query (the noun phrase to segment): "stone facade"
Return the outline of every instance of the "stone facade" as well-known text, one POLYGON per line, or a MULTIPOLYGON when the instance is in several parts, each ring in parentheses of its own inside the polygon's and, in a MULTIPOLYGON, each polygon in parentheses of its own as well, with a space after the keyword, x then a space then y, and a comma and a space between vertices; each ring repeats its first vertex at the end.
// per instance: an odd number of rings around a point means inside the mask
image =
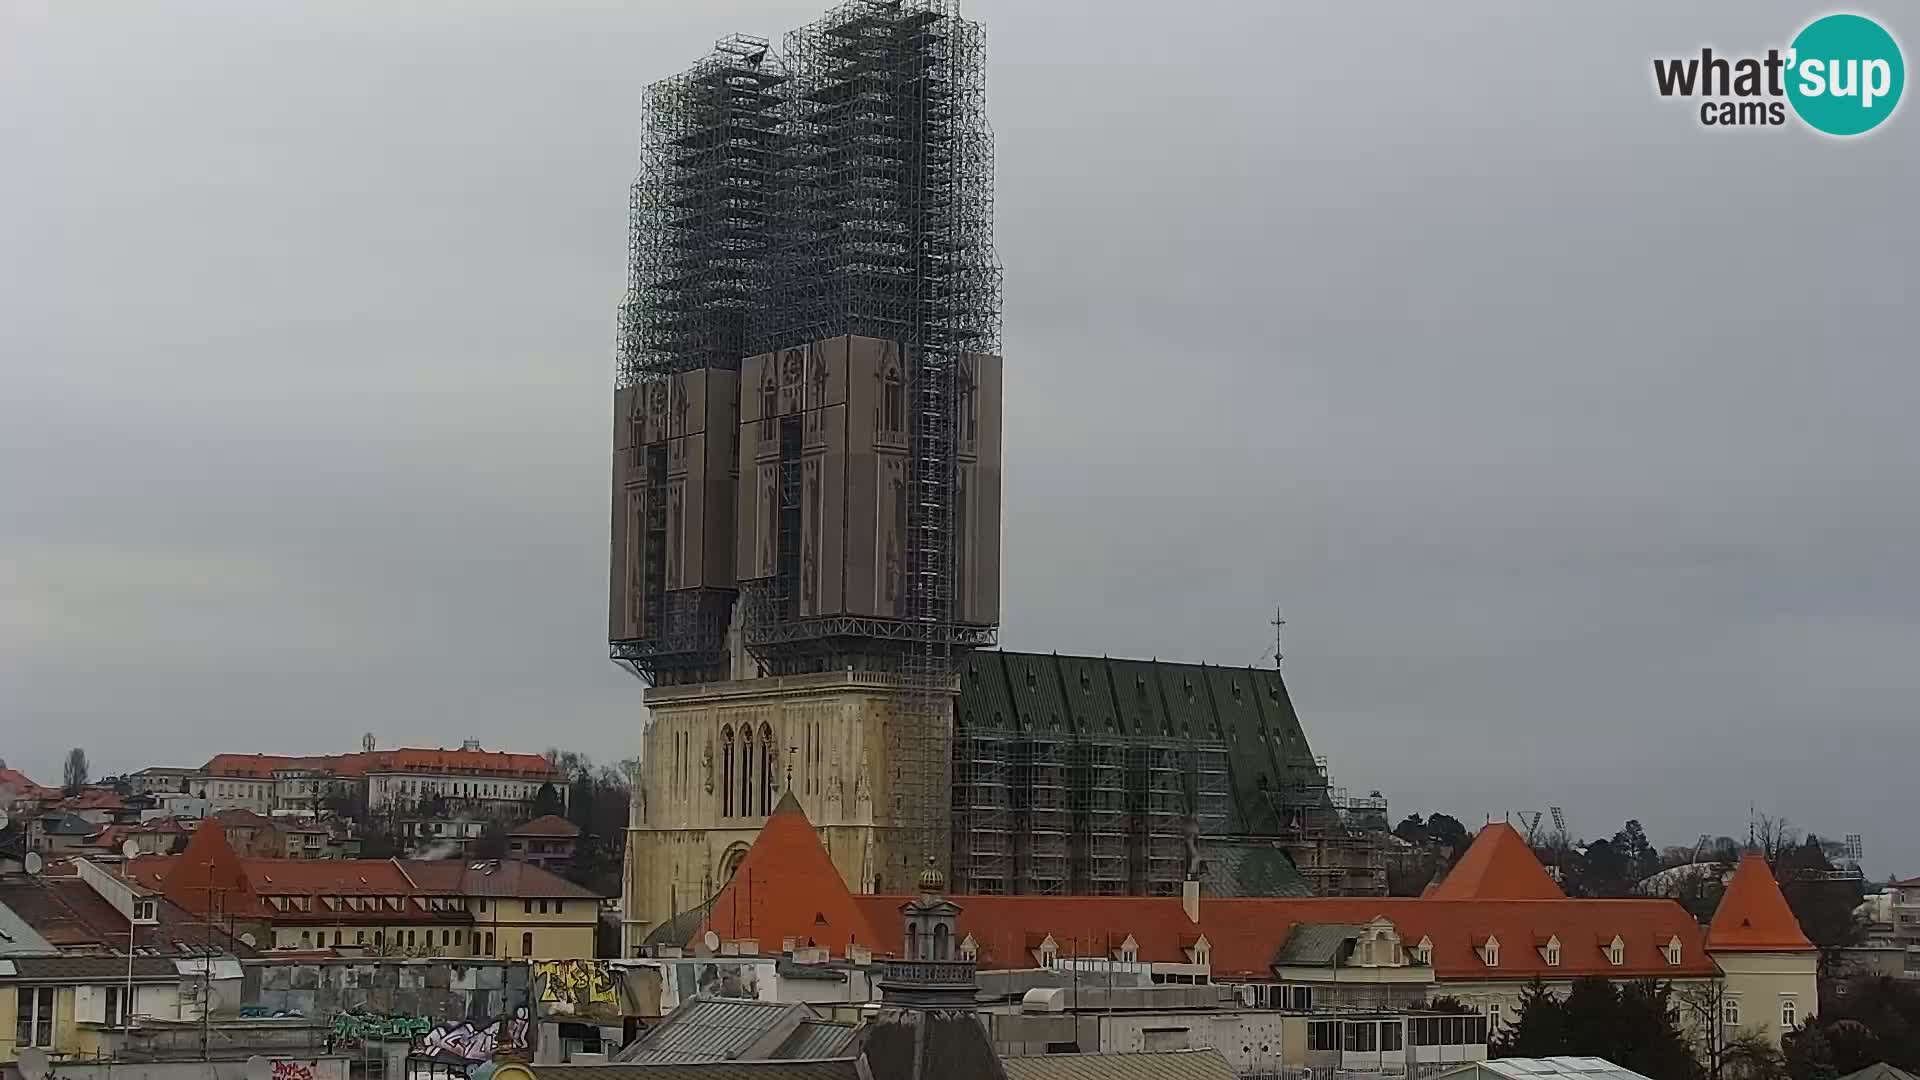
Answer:
MULTIPOLYGON (((928 854, 902 823, 910 821, 896 763, 909 757, 898 749, 909 739, 937 739, 943 747, 951 743, 948 731, 923 731, 901 676, 865 670, 737 680, 651 689, 646 698, 652 714, 645 736, 644 762, 630 812, 623 926, 627 956, 653 926, 706 901, 724 887, 782 795, 790 791, 804 808, 842 879, 853 892, 909 892, 928 854)), ((940 784, 943 809, 948 785, 940 784)))

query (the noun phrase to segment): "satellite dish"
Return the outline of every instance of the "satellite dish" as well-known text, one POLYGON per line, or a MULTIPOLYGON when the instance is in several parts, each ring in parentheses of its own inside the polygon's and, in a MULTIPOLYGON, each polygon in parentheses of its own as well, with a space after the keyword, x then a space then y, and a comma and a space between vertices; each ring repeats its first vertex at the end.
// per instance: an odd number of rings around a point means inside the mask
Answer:
POLYGON ((23 1076, 37 1080, 42 1077, 48 1077, 52 1075, 49 1065, 49 1056, 44 1048, 23 1048, 18 1051, 16 1066, 23 1076))
MULTIPOLYGON (((10 820, 4 810, 0 810, 0 831, 4 831, 8 827, 10 820)), ((0 768, 4 768, 4 764, 0 762, 0 768)))
POLYGON ((130 837, 125 840, 121 846, 121 851, 122 855, 125 859, 130 861, 135 859, 141 852, 141 848, 136 840, 130 837))
POLYGON ((257 939, 253 933, 249 932, 244 932, 239 936, 239 940, 245 945, 250 948, 256 947, 257 943, 257 939))
POLYGON ((720 939, 718 934, 712 930, 707 930, 702 939, 705 948, 711 952, 717 952, 720 946, 720 939))
MULTIPOLYGON (((38 852, 28 852, 25 856, 23 862, 25 871, 30 875, 38 875, 44 867, 44 860, 38 852)), ((24 1065, 22 1061, 24 1072, 24 1065)))

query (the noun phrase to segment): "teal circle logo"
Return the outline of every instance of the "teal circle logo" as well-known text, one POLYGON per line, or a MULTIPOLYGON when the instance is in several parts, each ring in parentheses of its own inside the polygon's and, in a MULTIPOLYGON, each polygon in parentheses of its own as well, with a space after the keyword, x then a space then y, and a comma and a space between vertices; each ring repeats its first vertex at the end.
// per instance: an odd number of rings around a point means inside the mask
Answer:
POLYGON ((1900 49, 1890 33, 1873 20, 1855 14, 1834 14, 1818 19, 1802 29, 1792 42, 1787 96, 1797 114, 1810 126, 1829 135, 1850 136, 1868 132, 1888 118, 1897 107, 1904 85, 1904 65, 1900 49))

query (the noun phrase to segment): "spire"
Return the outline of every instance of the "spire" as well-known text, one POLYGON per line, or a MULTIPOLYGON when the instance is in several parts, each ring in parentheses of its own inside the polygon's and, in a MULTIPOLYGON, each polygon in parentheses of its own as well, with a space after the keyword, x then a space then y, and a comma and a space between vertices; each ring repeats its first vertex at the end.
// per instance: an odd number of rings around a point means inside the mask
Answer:
POLYGON ((1565 899, 1565 894, 1546 873, 1526 842, 1513 827, 1503 822, 1486 825, 1447 876, 1426 895, 1435 900, 1504 900, 1565 899))
POLYGON ((857 906, 792 790, 785 791, 731 878, 707 907, 707 917, 692 939, 696 940, 709 928, 724 939, 751 939, 777 946, 786 938, 829 949, 835 956, 844 956, 852 943, 872 947, 878 937, 857 906))
POLYGON ((1763 856, 1749 852, 1741 860, 1715 912, 1708 931, 1706 947, 1709 951, 1748 952, 1810 952, 1815 948, 1805 935, 1763 856))
POLYGON ((225 838, 224 829, 217 818, 208 816, 194 831, 187 845, 161 882, 161 891, 170 901, 198 915, 247 911, 250 907, 250 882, 240 861, 225 838))

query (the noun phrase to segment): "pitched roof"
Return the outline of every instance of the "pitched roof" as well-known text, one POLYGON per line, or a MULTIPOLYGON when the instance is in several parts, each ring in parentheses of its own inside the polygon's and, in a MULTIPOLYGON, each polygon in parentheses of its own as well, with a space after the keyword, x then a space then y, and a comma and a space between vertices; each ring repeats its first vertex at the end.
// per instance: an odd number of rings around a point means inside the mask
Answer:
POLYGON ((1757 853, 1748 853, 1742 859, 1716 909, 1707 934, 1706 946, 1709 951, 1812 951, 1814 947, 1802 930, 1764 858, 1757 853))
POLYGON ((1218 1051, 1209 1048, 1162 1052, 1092 1054, 1075 1053, 1003 1058, 1002 1065, 1009 1080, 1232 1080, 1237 1075, 1218 1051))
POLYGON ((275 771, 307 771, 349 776, 388 772, 420 772, 550 779, 557 775, 552 765, 541 755, 466 749, 402 749, 317 756, 296 756, 222 753, 209 760, 202 771, 215 776, 270 779, 275 771))
POLYGON ((556 837, 569 838, 578 836, 581 830, 578 825, 559 815, 547 814, 533 819, 515 827, 509 831, 508 836, 539 837, 556 837))
MULTIPOLYGON (((63 951, 118 952, 124 955, 128 932, 127 916, 79 877, 58 878, 43 876, 34 878, 12 877, 0 880, 0 903, 55 948, 63 951)), ((165 953, 184 952, 204 947, 211 932, 214 946, 225 951, 241 951, 224 930, 210 930, 181 907, 161 899, 156 905, 154 925, 135 924, 135 945, 165 953)))
POLYGON ((18 770, 10 768, 0 768, 0 786, 17 790, 24 797, 50 797, 59 795, 58 789, 42 787, 18 770))
POLYGON ((272 829, 276 828, 275 822, 265 816, 243 808, 231 808, 217 811, 213 814, 224 826, 233 827, 259 829, 263 828, 272 829))
MULTIPOLYGON (((237 858, 222 838, 221 844, 232 864, 220 859, 215 868, 215 890, 223 889, 222 910, 234 914, 249 912, 286 920, 376 921, 391 914, 351 909, 278 910, 261 907, 257 898, 273 896, 469 896, 520 899, 554 898, 599 901, 602 896, 535 865, 514 861, 465 862, 456 860, 237 858)), ((208 892, 207 865, 213 841, 201 841, 204 824, 182 854, 174 856, 143 856, 126 864, 126 875, 136 883, 161 888, 189 908, 208 892)))
POLYGON ((1546 873, 1523 838, 1509 824, 1498 822, 1486 826, 1442 882, 1427 895, 1434 899, 1532 900, 1565 899, 1565 894, 1546 873))
POLYGON ((1470 1063, 1435 1074, 1435 1080, 1443 1078, 1511 1078, 1515 1080, 1531 1080, 1535 1078, 1573 1078, 1577 1080, 1650 1080, 1641 1074, 1621 1067, 1603 1058, 1557 1056, 1541 1058, 1501 1058, 1470 1063))
POLYGON ((676 1009, 640 1039, 619 1053, 619 1062, 650 1065, 739 1060, 757 1045, 777 1038, 783 1044, 801 1022, 816 1015, 804 1004, 728 998, 695 998, 676 1009))
MULTIPOLYGON (((160 889, 171 901, 196 914, 204 914, 210 911, 243 912, 253 908, 250 880, 225 837, 224 828, 217 818, 202 819, 180 855, 168 857, 164 880, 140 882, 160 889)), ((129 867, 132 877, 159 860, 137 860, 129 867)))
POLYGON ((60 804, 63 809, 72 810, 99 809, 119 809, 123 807, 123 800, 117 792, 105 789, 91 788, 80 792, 74 796, 65 800, 60 804))
MULTIPOLYGON (((460 895, 511 898, 549 898, 601 900, 600 894, 569 881, 537 865, 515 860, 488 861, 482 862, 401 860, 407 872, 421 887, 456 892, 460 895)), ((332 860, 346 862, 364 860, 332 860)))
POLYGON ((60 811, 51 811, 38 816, 41 833, 51 836, 92 836, 104 827, 73 814, 60 811))
MULTIPOLYGON (((850 943, 871 946, 879 937, 867 914, 854 901, 791 790, 783 795, 730 880, 715 897, 703 927, 732 939, 752 938, 777 945, 788 937, 844 955, 850 943)), ((885 922, 898 923, 898 906, 905 898, 895 898, 885 922)))
MULTIPOLYGON (((1384 916, 1408 944, 1431 938, 1433 970, 1439 979, 1524 980, 1534 977, 1678 977, 1710 975, 1717 969, 1697 944, 1699 928, 1684 908, 1671 899, 1442 899, 1401 897, 1201 898, 1198 926, 1187 917, 1180 897, 1017 896, 949 896, 959 908, 956 933, 974 939, 982 966, 1027 967, 1037 963, 1029 950, 1051 935, 1061 956, 1102 956, 1132 935, 1142 962, 1187 962, 1186 949, 1199 934, 1208 938, 1213 970, 1224 976, 1269 976, 1276 957, 1297 924, 1366 924, 1384 916), (1559 965, 1549 968, 1538 951, 1522 944, 1554 935, 1564 943, 1559 965), (1474 945, 1492 936, 1508 944, 1497 968, 1488 968, 1474 945), (1624 964, 1612 965, 1601 944, 1618 934, 1625 943, 1624 964), (1676 937, 1682 941, 1681 964, 1670 964, 1663 949, 1676 937)), ((754 938, 770 949, 789 936, 844 954, 850 939, 882 956, 903 951, 901 908, 913 895, 851 895, 797 803, 788 795, 761 833, 733 879, 705 909, 707 917, 678 940, 691 944, 703 927, 730 938, 754 938)))
POLYGON ((1325 924, 1303 923, 1294 926, 1275 956, 1273 963, 1280 965, 1322 966, 1336 964, 1345 950, 1346 944, 1365 933, 1366 927, 1350 924, 1325 924))

